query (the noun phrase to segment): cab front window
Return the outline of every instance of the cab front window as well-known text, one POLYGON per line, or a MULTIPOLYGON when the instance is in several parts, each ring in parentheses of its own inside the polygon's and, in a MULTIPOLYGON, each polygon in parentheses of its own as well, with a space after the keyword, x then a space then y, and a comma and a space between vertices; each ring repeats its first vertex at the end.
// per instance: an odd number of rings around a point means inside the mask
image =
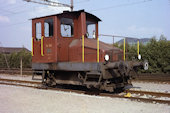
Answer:
POLYGON ((74 31, 73 26, 74 26, 73 19, 67 18, 62 18, 60 19, 61 25, 60 24, 61 32, 61 36, 64 37, 73 37, 74 34, 72 33, 74 32, 73 29, 74 31))
POLYGON ((53 19, 51 18, 47 18, 49 19, 45 19, 44 24, 44 36, 47 37, 52 37, 53 35, 53 19))
POLYGON ((36 38, 37 39, 41 39, 42 34, 41 33, 41 22, 37 22, 36 24, 35 22, 35 26, 36 32, 35 30, 36 38))

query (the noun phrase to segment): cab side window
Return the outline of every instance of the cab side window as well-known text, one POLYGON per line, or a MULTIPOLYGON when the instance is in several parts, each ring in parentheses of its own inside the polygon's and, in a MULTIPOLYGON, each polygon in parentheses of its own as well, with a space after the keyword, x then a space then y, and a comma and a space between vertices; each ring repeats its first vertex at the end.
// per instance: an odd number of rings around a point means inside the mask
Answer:
POLYGON ((53 19, 51 18, 47 19, 45 19, 44 24, 44 36, 47 37, 52 37, 53 35, 53 19))
POLYGON ((86 21, 87 28, 88 36, 89 34, 88 38, 95 38, 96 32, 96 24, 92 22, 88 21, 86 21))
POLYGON ((61 36, 64 37, 73 37, 74 34, 73 33, 74 31, 73 30, 74 22, 73 24, 73 19, 67 18, 62 18, 60 19, 61 25, 60 24, 61 32, 61 36))
POLYGON ((35 24, 36 28, 36 39, 41 39, 42 34, 41 31, 41 22, 38 22, 35 24))

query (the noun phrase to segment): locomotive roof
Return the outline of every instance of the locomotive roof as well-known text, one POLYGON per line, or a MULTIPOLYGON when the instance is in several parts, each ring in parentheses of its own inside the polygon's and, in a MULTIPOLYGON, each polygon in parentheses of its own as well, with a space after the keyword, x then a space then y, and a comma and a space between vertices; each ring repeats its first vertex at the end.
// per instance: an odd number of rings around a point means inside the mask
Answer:
POLYGON ((94 15, 90 13, 83 11, 85 10, 80 10, 78 11, 63 11, 63 13, 56 14, 50 15, 45 16, 41 17, 32 18, 32 20, 46 17, 55 16, 59 16, 62 15, 60 16, 65 15, 78 15, 82 12, 85 12, 87 17, 91 18, 97 21, 101 21, 101 19, 94 15))

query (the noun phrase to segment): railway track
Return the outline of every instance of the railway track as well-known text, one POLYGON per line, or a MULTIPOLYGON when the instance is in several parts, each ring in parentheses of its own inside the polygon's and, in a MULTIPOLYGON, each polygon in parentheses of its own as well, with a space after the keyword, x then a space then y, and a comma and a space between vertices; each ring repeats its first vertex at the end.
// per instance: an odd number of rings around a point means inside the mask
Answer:
POLYGON ((41 83, 42 82, 29 81, 21 80, 5 79, 0 78, 0 84, 4 85, 8 85, 19 86, 33 88, 47 90, 54 90, 68 92, 72 92, 82 94, 95 95, 107 97, 116 98, 123 98, 132 100, 137 101, 143 102, 156 103, 166 104, 170 105, 170 93, 153 92, 143 91, 127 90, 126 91, 126 92, 118 94, 109 93, 97 92, 98 93, 94 92, 89 91, 91 92, 89 92, 86 90, 67 89, 61 88, 54 87, 56 88, 48 87, 43 87, 41 83), (125 94, 129 93, 130 93, 131 96, 127 97, 126 98, 125 94), (141 96, 145 95, 145 98, 144 98, 141 96), (158 98, 161 97, 165 97, 163 98, 165 99, 158 98), (169 99, 166 99, 164 98, 168 98, 169 99))
POLYGON ((13 82, 20 83, 24 83, 37 84, 41 84, 41 82, 34 81, 30 81, 20 80, 8 79, 0 78, 0 81, 13 82))
POLYGON ((129 93, 133 96, 128 98, 132 98, 130 99, 135 100, 146 102, 157 103, 169 104, 170 106, 170 93, 157 92, 145 91, 140 91, 132 90, 128 90, 124 92, 129 93), (140 100, 137 99, 140 98, 140 100))
POLYGON ((142 91, 132 90, 128 90, 126 91, 132 94, 137 94, 144 95, 148 94, 146 95, 151 95, 157 97, 170 97, 170 93, 154 92, 142 91))
POLYGON ((39 88, 42 83, 40 82, 30 81, 20 80, 8 79, 4 79, 0 78, 0 84, 7 85, 19 86, 26 87, 35 88, 39 88))
MULTIPOLYGON (((13 68, 9 69, 5 68, 0 68, 0 73, 3 74, 13 74, 11 75, 16 74, 20 74, 20 69, 18 68, 13 68)), ((22 72, 23 74, 28 75, 32 75, 33 71, 32 73, 32 69, 28 68, 29 69, 23 69, 22 72)))
POLYGON ((166 83, 170 84, 170 76, 166 77, 168 76, 159 76, 161 77, 155 76, 157 77, 151 76, 139 76, 141 77, 137 77, 133 80, 131 81, 137 81, 141 82, 139 81, 146 82, 155 82, 162 83, 166 83))
MULTIPOLYGON (((147 82, 152 82, 165 83, 170 84, 170 74, 140 74, 133 80, 131 81, 139 81, 139 82, 141 81, 144 82, 142 81, 147 82)), ((0 73, 3 74, 13 74, 11 75, 16 74, 20 74, 20 69, 18 68, 11 68, 10 70, 6 68, 0 68, 0 73)), ((24 69, 23 69, 22 73, 25 75, 29 75, 28 76, 32 75, 33 71, 32 73, 32 69, 28 68, 24 69)))

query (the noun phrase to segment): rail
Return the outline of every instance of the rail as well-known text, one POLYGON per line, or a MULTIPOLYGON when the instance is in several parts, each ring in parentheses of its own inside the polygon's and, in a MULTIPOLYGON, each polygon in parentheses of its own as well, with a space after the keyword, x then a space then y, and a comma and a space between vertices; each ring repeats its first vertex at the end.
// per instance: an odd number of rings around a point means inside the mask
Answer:
MULTIPOLYGON (((157 103, 166 104, 170 105, 170 100, 164 100, 160 98, 161 99, 149 98, 144 98, 136 96, 126 97, 123 93, 117 94, 106 93, 102 93, 97 91, 97 93, 95 92, 89 92, 89 90, 72 89, 68 88, 70 89, 57 88, 47 87, 42 87, 41 83, 39 82, 26 81, 18 80, 4 79, 0 79, 0 84, 3 85, 11 85, 25 87, 40 89, 45 90, 53 90, 57 91, 74 92, 80 94, 84 94, 102 96, 114 98, 123 98, 132 100, 137 101, 153 103, 157 103), (32 84, 34 85, 31 85, 32 84)), ((168 97, 169 99, 170 95, 169 93, 150 92, 142 91, 129 91, 129 89, 126 93, 128 92, 133 94, 134 93, 144 94, 149 95, 147 94, 151 95, 155 95, 154 96, 156 95, 159 96, 168 97)))
POLYGON ((144 95, 145 94, 158 97, 170 97, 170 93, 157 92, 145 91, 129 90, 126 91, 132 94, 137 94, 144 95))
POLYGON ((139 39, 134 37, 121 36, 115 35, 109 35, 101 34, 98 36, 112 37, 113 39, 113 45, 114 43, 114 39, 115 37, 119 38, 123 38, 123 60, 126 61, 126 54, 127 56, 126 51, 126 45, 127 41, 126 38, 129 38, 138 39, 137 42, 137 53, 138 59, 140 59, 140 55, 139 50, 140 50, 139 45, 139 39))

